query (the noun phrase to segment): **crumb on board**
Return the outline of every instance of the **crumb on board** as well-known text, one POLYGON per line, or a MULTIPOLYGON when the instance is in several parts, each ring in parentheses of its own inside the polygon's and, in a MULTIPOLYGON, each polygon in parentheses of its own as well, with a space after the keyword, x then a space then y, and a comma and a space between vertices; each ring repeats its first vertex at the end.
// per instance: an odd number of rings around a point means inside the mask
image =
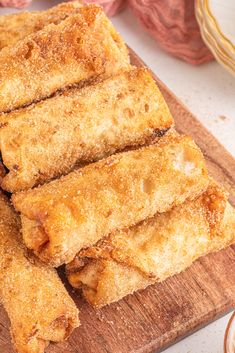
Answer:
POLYGON ((223 115, 221 115, 220 114, 219 119, 223 121, 227 120, 227 117, 223 115))

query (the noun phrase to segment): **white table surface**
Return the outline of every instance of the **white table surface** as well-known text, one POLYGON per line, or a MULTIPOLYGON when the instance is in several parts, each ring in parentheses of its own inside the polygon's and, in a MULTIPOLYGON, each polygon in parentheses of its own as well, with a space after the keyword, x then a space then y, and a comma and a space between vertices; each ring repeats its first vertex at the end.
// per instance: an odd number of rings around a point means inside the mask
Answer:
MULTIPOLYGON (((196 67, 192 66, 172 57, 168 55, 159 48, 156 43, 142 28, 128 9, 119 14, 112 19, 114 24, 125 40, 157 75, 188 107, 197 117, 217 138, 227 149, 232 154, 235 156, 235 78, 228 73, 215 62, 196 67)), ((228 322, 231 313, 195 333, 169 348, 165 350, 165 353, 223 353, 223 338, 227 322, 228 322)), ((59 1, 53 0, 44 1, 34 0, 33 4, 29 8, 29 10, 40 10, 55 5, 59 1)), ((16 11, 14 10, 4 9, 0 9, 0 15, 16 11)))

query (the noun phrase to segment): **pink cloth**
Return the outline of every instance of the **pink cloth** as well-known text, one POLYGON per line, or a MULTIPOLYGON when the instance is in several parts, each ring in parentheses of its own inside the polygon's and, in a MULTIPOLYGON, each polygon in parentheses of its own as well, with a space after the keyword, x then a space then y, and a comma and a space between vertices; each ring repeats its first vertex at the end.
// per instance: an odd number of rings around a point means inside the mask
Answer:
POLYGON ((194 0, 128 0, 133 11, 147 31, 153 36, 162 48, 171 54, 195 65, 213 60, 213 56, 202 40, 197 22, 195 17, 194 6, 194 0))
POLYGON ((119 12, 125 5, 126 4, 126 0, 84 0, 84 2, 89 3, 96 3, 100 5, 104 8, 105 13, 109 16, 112 16, 119 12))
POLYGON ((30 4, 32 0, 0 0, 0 7, 11 7, 20 8, 18 9, 25 7, 30 4))

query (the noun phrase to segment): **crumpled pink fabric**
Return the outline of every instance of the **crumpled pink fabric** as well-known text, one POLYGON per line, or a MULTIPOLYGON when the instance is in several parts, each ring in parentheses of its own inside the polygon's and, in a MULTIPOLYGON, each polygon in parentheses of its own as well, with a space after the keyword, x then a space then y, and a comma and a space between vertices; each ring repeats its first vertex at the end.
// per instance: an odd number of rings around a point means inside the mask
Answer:
POLYGON ((195 18, 194 5, 194 0, 128 0, 129 4, 133 11, 147 31, 153 36, 162 48, 171 54, 184 60, 189 63, 197 65, 210 61, 214 59, 212 54, 204 43, 201 37, 199 27, 195 18))
POLYGON ((19 8, 19 9, 23 8, 27 6, 31 3, 32 0, 0 0, 0 7, 12 7, 19 8))
POLYGON ((113 16, 114 15, 124 8, 125 4, 126 4, 126 0, 83 0, 84 2, 89 3, 96 3, 100 5, 104 8, 105 13, 109 16, 113 16))

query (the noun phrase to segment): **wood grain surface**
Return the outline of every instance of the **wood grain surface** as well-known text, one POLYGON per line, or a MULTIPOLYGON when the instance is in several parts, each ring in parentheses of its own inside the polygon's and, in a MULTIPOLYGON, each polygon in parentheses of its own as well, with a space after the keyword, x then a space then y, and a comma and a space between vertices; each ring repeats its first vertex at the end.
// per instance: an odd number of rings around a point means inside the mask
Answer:
MULTIPOLYGON (((235 304, 235 245, 217 253, 209 255, 197 261, 188 269, 182 273, 166 280, 165 282, 148 287, 148 288, 100 310, 95 310, 84 301, 78 293, 74 291, 68 286, 69 291, 80 309, 81 327, 74 332, 68 341, 60 344, 48 346, 47 353, 143 353, 158 352, 162 349, 210 322, 233 308, 235 304)), ((176 122, 176 127, 178 131, 192 136, 201 148, 206 158, 211 175, 228 189, 230 193, 230 201, 235 207, 235 161, 232 157, 204 127, 196 119, 157 77, 153 74, 168 104, 176 122)), ((0 353, 14 353, 10 343, 9 322, 4 310, 0 308, 0 353)), ((130 48, 132 63, 138 66, 145 65, 130 48)))

